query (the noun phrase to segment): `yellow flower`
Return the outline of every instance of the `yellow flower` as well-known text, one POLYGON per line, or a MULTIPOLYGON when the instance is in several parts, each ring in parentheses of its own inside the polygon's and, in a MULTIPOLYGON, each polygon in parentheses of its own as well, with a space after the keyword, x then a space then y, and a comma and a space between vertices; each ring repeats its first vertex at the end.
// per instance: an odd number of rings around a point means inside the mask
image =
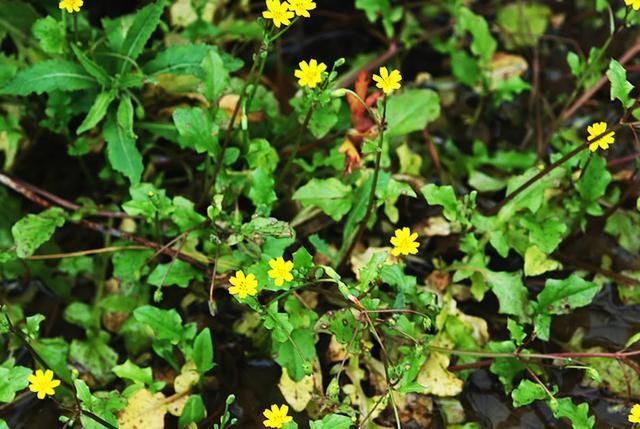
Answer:
POLYGON ((401 88, 400 82, 402 81, 402 76, 398 70, 393 70, 390 74, 386 67, 380 67, 379 75, 374 74, 373 79, 376 83, 377 88, 382 89, 385 94, 390 94, 394 90, 401 88))
POLYGON ((83 6, 83 0, 61 0, 59 3, 59 9, 66 9, 67 13, 79 12, 81 7, 83 6))
POLYGON ((625 4, 628 6, 632 6, 634 10, 640 10, 640 0, 625 0, 625 4))
POLYGON ((631 409, 629 414, 628 417, 628 421, 632 423, 640 423, 640 404, 635 404, 631 409))
POLYGON ((309 11, 315 9, 317 5, 313 0, 289 0, 290 9, 294 11, 297 16, 302 16, 308 18, 310 17, 309 11))
POLYGON ((604 122, 599 122, 595 123, 587 127, 588 136, 589 148, 593 153, 599 148, 605 150, 609 148, 609 145, 615 142, 614 136, 615 132, 612 131, 608 133, 604 134, 607 130, 607 124, 604 122))
POLYGON ((268 10, 262 13, 263 17, 267 19, 271 19, 276 27, 279 28, 282 24, 287 25, 291 23, 290 19, 294 17, 294 12, 290 10, 290 6, 287 2, 281 3, 280 0, 266 0, 266 5, 268 10))
POLYGON ((264 417, 268 420, 263 421, 264 426, 268 428, 276 428, 278 429, 283 427, 283 425, 293 420, 292 417, 287 415, 289 409, 287 405, 283 405, 279 408, 274 403, 270 409, 266 409, 263 413, 264 417))
POLYGON ((60 380, 53 379, 54 373, 50 370, 46 370, 43 374, 43 370, 38 370, 27 378, 30 383, 29 387, 30 391, 37 393, 37 399, 44 399, 46 395, 54 395, 55 393, 54 389, 61 384, 60 380))
POLYGON ((417 233, 411 233, 410 229, 406 227, 395 230, 395 236, 390 239, 391 243, 394 247, 391 252, 393 256, 416 254, 418 253, 419 242, 416 242, 418 235, 417 233))
POLYGON ((293 262, 289 261, 285 261, 282 257, 278 257, 269 261, 269 265, 272 269, 268 271, 268 276, 274 280, 276 286, 282 286, 285 281, 292 281, 294 276, 290 273, 294 266, 293 262))
POLYGON ((295 70, 294 74, 299 80, 299 86, 307 86, 313 89, 322 79, 322 73, 326 70, 327 66, 323 63, 318 63, 315 59, 311 59, 308 64, 306 61, 301 61, 299 64, 300 69, 295 70))
POLYGON ((237 296, 242 299, 248 296, 255 296, 257 293, 257 280, 253 273, 246 276, 242 271, 237 271, 234 276, 231 277, 229 281, 233 286, 229 288, 229 293, 237 296))

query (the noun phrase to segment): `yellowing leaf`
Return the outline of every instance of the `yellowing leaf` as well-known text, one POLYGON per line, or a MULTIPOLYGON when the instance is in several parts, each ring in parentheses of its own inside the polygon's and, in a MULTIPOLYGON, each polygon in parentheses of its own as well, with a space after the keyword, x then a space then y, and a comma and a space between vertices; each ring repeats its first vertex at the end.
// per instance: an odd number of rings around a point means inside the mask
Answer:
POLYGON ((160 429, 164 428, 164 417, 167 411, 167 405, 165 396, 160 392, 154 394, 146 389, 140 389, 129 398, 128 403, 124 410, 118 416, 119 429, 145 429, 149 428, 160 429))
POLYGON ((198 382, 200 377, 197 371, 195 363, 189 360, 181 369, 181 374, 175 377, 174 384, 174 389, 176 393, 182 393, 190 391, 191 387, 195 386, 198 382))
POLYGON ((461 393, 463 386, 463 381, 447 370, 450 362, 450 356, 442 353, 431 353, 428 360, 424 363, 417 378, 417 382, 423 386, 424 390, 422 393, 445 397, 450 396, 455 396, 461 393))
POLYGON ((562 264, 547 257, 545 253, 536 246, 529 246, 525 253, 524 260, 524 270, 525 276, 536 276, 549 271, 553 271, 562 268, 562 264))
MULTIPOLYGON (((278 385, 281 392, 287 402, 295 411, 300 412, 304 410, 312 397, 315 385, 314 375, 308 375, 298 382, 294 381, 288 376, 287 369, 283 368, 282 374, 278 385)), ((319 374, 317 371, 313 374, 319 374)))

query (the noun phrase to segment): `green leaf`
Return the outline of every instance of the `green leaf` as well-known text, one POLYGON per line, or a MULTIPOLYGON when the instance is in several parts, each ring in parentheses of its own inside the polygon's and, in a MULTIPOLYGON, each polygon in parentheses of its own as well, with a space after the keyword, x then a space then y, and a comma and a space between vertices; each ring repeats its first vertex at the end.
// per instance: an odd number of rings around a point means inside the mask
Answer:
POLYGON ((179 108, 174 111, 173 116, 173 120, 180 136, 179 143, 184 148, 191 148, 200 153, 207 152, 215 158, 217 158, 219 150, 218 137, 218 126, 213 124, 209 116, 202 108, 196 107, 191 107, 187 108, 179 108))
POLYGON ((83 367, 89 370, 89 371, 98 384, 102 385, 108 383, 113 379, 112 368, 116 365, 118 358, 118 353, 108 345, 108 336, 105 332, 101 332, 100 335, 92 337, 85 341, 73 340, 71 343, 69 353, 71 357, 83 367))
POLYGON ((84 69, 87 73, 95 78, 99 84, 107 87, 111 85, 112 79, 107 71, 102 67, 87 57, 83 51, 79 47, 74 44, 71 44, 71 48, 74 54, 84 69))
POLYGON ((311 361, 316 357, 315 342, 315 334, 309 329, 296 329, 290 335, 291 339, 281 343, 276 343, 272 345, 274 351, 276 355, 276 362, 287 369, 288 374, 293 381, 301 381, 307 373, 306 369, 311 367, 311 361))
POLYGON ((216 104, 218 99, 222 94, 228 84, 228 73, 220 56, 214 49, 209 49, 201 64, 203 75, 202 86, 201 91, 210 104, 216 104))
POLYGON ((179 418, 178 427, 181 429, 186 427, 193 423, 197 423, 204 419, 206 415, 206 409, 202 397, 199 395, 190 395, 185 405, 179 418))
POLYGON ((32 255, 39 247, 50 239, 57 228, 63 226, 65 222, 65 213, 63 209, 56 207, 52 207, 36 215, 30 214, 21 219, 12 227, 11 231, 15 241, 16 247, 16 252, 19 258, 26 258, 32 255))
POLYGON ((149 366, 143 368, 139 366, 127 359, 123 364, 114 366, 113 371, 119 378, 131 380, 135 383, 140 383, 150 387, 154 387, 154 382, 152 370, 149 366))
POLYGON ((78 65, 67 61, 59 60, 49 60, 40 62, 30 67, 19 72, 14 79, 7 84, 4 88, 0 89, 0 94, 5 95, 18 95, 23 96, 28 95, 34 92, 41 95, 43 92, 58 91, 74 91, 88 89, 96 86, 96 81, 93 77, 89 75, 78 65))
POLYGON ((497 15, 497 24, 501 27, 501 31, 500 35, 508 49, 531 46, 537 45, 539 38, 545 33, 551 13, 551 9, 547 6, 543 4, 532 2, 528 3, 514 3, 508 4, 500 8, 497 15))
POLYGON ((195 363, 198 370, 201 374, 204 374, 215 366, 214 359, 213 361, 214 355, 211 334, 209 328, 204 328, 194 340, 193 349, 193 354, 192 358, 195 363))
POLYGON ((248 191, 248 196, 252 202, 260 211, 260 215, 268 215, 270 212, 273 205, 277 200, 277 196, 274 190, 275 182, 273 176, 261 168, 257 168, 252 171, 250 178, 250 187, 248 191))
POLYGON ((17 392, 27 387, 29 383, 27 379, 32 373, 31 369, 21 366, 13 366, 8 368, 3 366, 4 367, 0 367, 0 380, 3 380, 0 384, 0 403, 12 403, 17 392))
POLYGON ((69 346, 63 338, 40 338, 31 344, 38 355, 43 359, 46 364, 46 366, 52 370, 56 376, 67 381, 71 381, 71 372, 67 360, 69 352, 69 346))
POLYGON ((335 178, 323 179, 318 179, 314 178, 305 185, 297 190, 292 197, 292 199, 300 201, 304 207, 313 205, 317 206, 334 220, 338 221, 350 210, 352 203, 351 187, 344 184, 335 178))
POLYGON ((541 400, 546 399, 547 395, 543 387, 536 383, 526 379, 521 381, 519 385, 511 393, 514 407, 519 407, 528 405, 537 400, 541 400))
POLYGON ((159 0, 154 3, 152 3, 137 11, 134 17, 133 21, 126 34, 126 37, 122 43, 120 53, 128 59, 122 61, 120 73, 122 76, 128 71, 131 66, 131 60, 135 60, 142 52, 149 39, 159 24, 165 5, 165 0, 159 0))
POLYGON ((183 336, 183 332, 182 319, 176 310, 163 310, 149 305, 145 305, 134 310, 133 314, 135 319, 139 322, 148 325, 154 332, 156 338, 162 340, 164 339, 176 344, 183 336))
POLYGON ((587 281, 574 274, 565 279, 548 279, 545 284, 544 288, 537 297, 538 311, 550 314, 567 314, 572 309, 582 307, 590 304, 595 296, 601 288, 601 285, 587 281))
POLYGON ((326 136, 337 123, 339 118, 338 114, 341 104, 339 99, 333 99, 328 103, 318 105, 313 111, 307 127, 311 133, 316 139, 320 139, 326 136))
POLYGON ((133 131, 133 108, 130 99, 127 97, 122 99, 119 106, 117 116, 110 115, 107 120, 104 126, 103 132, 107 145, 107 155, 110 163, 113 169, 123 174, 130 180, 132 184, 138 184, 144 168, 143 165, 142 157, 136 146, 136 137, 133 131))
POLYGON ((96 326, 96 320, 91 306, 82 302, 73 302, 66 307, 63 316, 66 321, 81 327, 87 330, 96 326))
POLYGON ((614 59, 611 59, 608 70, 606 74, 611 84, 610 95, 611 100, 617 99, 621 102, 624 109, 631 107, 635 101, 628 95, 634 87, 627 79, 626 71, 620 63, 614 59))
POLYGON ((103 92, 98 95, 87 115, 82 123, 75 133, 80 134, 93 128, 105 117, 108 109, 115 98, 115 91, 109 91, 107 92, 103 92))
POLYGON ((500 272, 487 271, 486 280, 492 291, 498 299, 499 303, 499 313, 518 316, 522 320, 526 320, 528 316, 528 302, 527 298, 528 292, 522 281, 520 273, 500 272))
POLYGON ((456 32, 463 32, 467 31, 471 33, 473 39, 471 45, 471 49, 472 53, 480 58, 484 64, 488 64, 497 48, 497 42, 490 33, 489 26, 483 17, 474 13, 466 7, 461 7, 457 15, 456 28, 456 32))
POLYGON ((438 118, 440 114, 440 98, 436 92, 428 89, 410 89, 389 99, 387 105, 387 130, 384 136, 393 137, 400 136, 424 129, 428 124, 438 118))
POLYGON ((35 22, 32 28, 32 32, 34 37, 39 40, 39 44, 43 51, 49 54, 63 54, 65 43, 65 31, 63 25, 51 16, 47 16, 47 17, 39 19, 35 22))
POLYGON ((431 205, 439 205, 443 207, 443 211, 444 217, 451 221, 456 221, 462 219, 462 204, 458 200, 455 194, 453 187, 449 186, 438 186, 434 184, 429 184, 422 187, 421 191, 427 201, 431 205))
POLYGON ((172 74, 189 74, 199 76, 202 74, 202 64, 206 54, 212 48, 202 45, 188 44, 190 45, 175 45, 159 52, 157 56, 143 67, 144 72, 149 75, 172 74))
POLYGON ((605 159, 597 155, 593 155, 590 160, 587 167, 579 181, 575 185, 578 192, 586 201, 595 201, 604 195, 608 186, 612 180, 612 176, 607 169, 607 163, 605 159))
POLYGON ((335 414, 329 414, 331 415, 323 416, 322 420, 318 420, 310 422, 310 429, 349 429, 353 424, 351 417, 343 415, 335 414))
POLYGON ((587 403, 583 403, 578 405, 575 405, 570 398, 561 398, 556 400, 549 399, 548 404, 552 411, 553 415, 557 418, 565 417, 571 421, 573 429, 592 429, 595 423, 595 416, 589 416, 589 407, 587 403))
POLYGON ((159 264, 148 277, 147 282, 152 285, 157 286, 171 286, 175 285, 184 288, 188 287, 191 280, 201 277, 201 272, 195 269, 192 265, 177 259, 171 263, 159 264))

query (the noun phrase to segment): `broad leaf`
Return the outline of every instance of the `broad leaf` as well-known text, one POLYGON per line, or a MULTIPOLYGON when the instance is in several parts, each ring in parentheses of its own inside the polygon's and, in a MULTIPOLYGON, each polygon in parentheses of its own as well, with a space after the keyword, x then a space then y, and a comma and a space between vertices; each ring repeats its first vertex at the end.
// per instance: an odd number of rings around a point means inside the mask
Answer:
POLYGON ((85 72, 79 65, 69 62, 61 60, 48 60, 36 64, 19 72, 13 80, 0 90, 0 94, 7 95, 28 95, 34 92, 40 94, 44 92, 57 91, 73 91, 87 89, 96 86, 96 80, 85 72))
POLYGON ((351 188, 335 178, 327 179, 313 179, 295 192, 292 198, 301 202, 305 206, 316 205, 337 222, 350 210, 352 203, 352 199, 351 188))
POLYGON ((412 89, 390 98, 387 105, 387 130, 385 135, 389 137, 401 136, 424 129, 428 124, 438 118, 440 114, 440 99, 437 93, 431 90, 425 89, 412 89))

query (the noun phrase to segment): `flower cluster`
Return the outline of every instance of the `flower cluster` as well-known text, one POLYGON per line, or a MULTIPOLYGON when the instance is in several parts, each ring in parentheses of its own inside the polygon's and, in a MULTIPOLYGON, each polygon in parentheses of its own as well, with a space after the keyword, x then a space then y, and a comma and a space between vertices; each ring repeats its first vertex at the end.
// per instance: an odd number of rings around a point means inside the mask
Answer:
POLYGON ((291 24, 291 19, 295 16, 310 17, 309 11, 316 8, 316 3, 311 0, 293 0, 282 2, 279 0, 266 0, 267 11, 263 11, 262 16, 266 19, 270 19, 276 28, 280 28, 283 24, 287 26, 291 24))
MULTIPOLYGON (((230 277, 229 282, 232 285, 229 289, 229 293, 241 299, 251 296, 257 295, 258 291, 258 281, 255 275, 251 273, 247 274, 240 270, 230 277)), ((292 261, 288 261, 281 257, 270 259, 268 263, 270 268, 267 275, 273 280, 275 285, 279 287, 283 286, 285 282, 293 281, 294 278, 292 272, 294 265, 292 261)))

